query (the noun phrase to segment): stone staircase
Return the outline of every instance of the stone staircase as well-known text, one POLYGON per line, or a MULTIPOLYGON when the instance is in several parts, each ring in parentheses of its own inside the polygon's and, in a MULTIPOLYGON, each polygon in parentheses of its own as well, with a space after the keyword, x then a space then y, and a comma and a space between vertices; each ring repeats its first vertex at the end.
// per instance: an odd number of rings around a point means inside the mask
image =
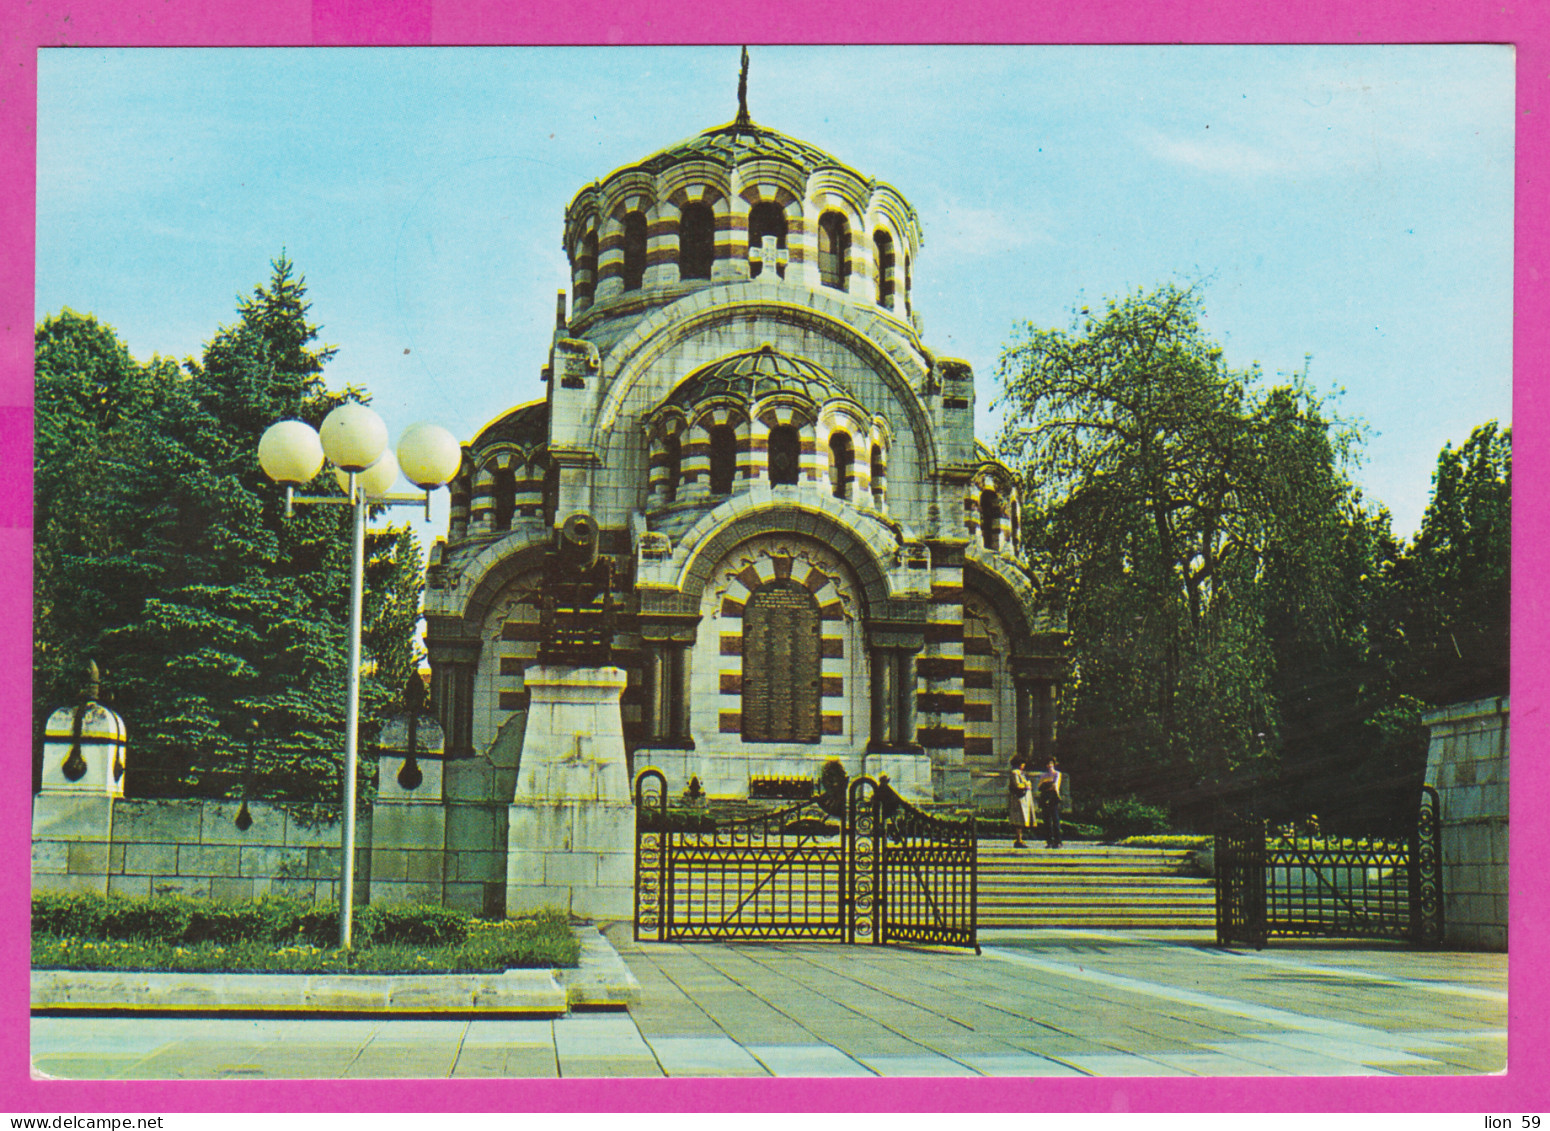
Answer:
POLYGON ((1012 849, 1010 842, 982 841, 978 848, 978 927, 1077 927, 1123 929, 1166 929, 1215 930, 1215 882, 1193 865, 1189 849, 1134 848, 1068 841, 1060 849, 1050 850, 1033 840, 1026 849, 1012 849))

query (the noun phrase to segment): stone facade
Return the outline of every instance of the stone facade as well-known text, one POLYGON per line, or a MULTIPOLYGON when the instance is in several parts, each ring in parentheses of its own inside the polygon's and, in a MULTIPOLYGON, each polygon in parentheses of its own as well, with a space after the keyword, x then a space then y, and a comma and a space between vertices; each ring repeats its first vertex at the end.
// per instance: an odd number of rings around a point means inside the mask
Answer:
POLYGON ((1504 697, 1448 706, 1423 717, 1431 732, 1426 781, 1438 790, 1441 812, 1445 942, 1454 947, 1507 950, 1508 884, 1509 700, 1504 697))
MULTIPOLYGON (((754 777, 815 776, 832 759, 852 774, 884 772, 912 798, 1004 804, 1005 764, 1017 750, 1039 756, 1051 746, 1064 633, 1021 554, 1017 479, 972 434, 976 388, 971 367, 928 349, 911 296, 923 235, 916 212, 896 190, 803 143, 741 117, 612 173, 578 192, 565 213, 563 243, 572 268, 570 294, 559 299, 543 399, 502 413, 466 445, 446 536, 433 547, 426 600, 427 644, 447 748, 448 801, 455 773, 467 778, 466 804, 510 802, 524 746, 536 740, 527 677, 539 652, 538 585, 546 548, 571 514, 591 515, 613 567, 620 618, 612 659, 622 672, 622 739, 631 770, 661 768, 675 794, 696 778, 710 796, 746 797, 754 777)), ((507 828, 495 828, 484 851, 505 851, 507 828)))

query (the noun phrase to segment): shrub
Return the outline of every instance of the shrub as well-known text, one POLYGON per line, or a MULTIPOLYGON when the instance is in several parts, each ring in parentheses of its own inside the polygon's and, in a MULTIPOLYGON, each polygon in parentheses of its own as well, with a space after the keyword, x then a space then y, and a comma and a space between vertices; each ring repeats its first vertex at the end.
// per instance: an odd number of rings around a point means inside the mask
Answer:
POLYGON ((704 832, 715 830, 715 820, 702 809, 697 808, 692 810, 673 809, 664 814, 656 808, 648 808, 638 811, 641 829, 645 831, 704 832))
POLYGON ((191 907, 189 922, 182 936, 183 941, 196 944, 206 942, 222 945, 230 945, 245 941, 278 941, 294 933, 290 926, 310 905, 296 898, 268 896, 250 902, 200 902, 191 907))
POLYGON ((39 968, 214 971, 258 970, 303 972, 496 971, 508 968, 575 966, 580 952, 565 915, 553 910, 488 925, 462 912, 438 906, 361 906, 354 911, 351 953, 337 950, 338 906, 277 897, 229 904, 169 896, 146 900, 90 894, 37 893, 33 898, 33 966, 39 968))
POLYGON ((1098 806, 1094 815, 1097 822, 1104 829, 1103 838, 1107 843, 1131 837, 1167 833, 1172 826, 1168 811, 1161 807, 1147 804, 1132 796, 1106 800, 1098 806))
POLYGON ((103 928, 106 937, 126 939, 171 940, 181 939, 187 931, 192 915, 191 901, 185 897, 164 896, 148 899, 113 899, 104 917, 103 928))
POLYGON ((381 921, 373 940, 382 944, 396 944, 414 946, 447 946, 461 944, 470 936, 470 916, 458 911, 435 905, 387 905, 372 909, 378 912, 381 921))
POLYGON ((849 784, 849 777, 842 763, 837 759, 829 759, 823 767, 819 779, 820 790, 826 797, 844 799, 849 784))
POLYGON ((107 913, 108 897, 83 893, 38 892, 32 896, 32 931, 38 933, 92 939, 105 938, 103 924, 107 913))

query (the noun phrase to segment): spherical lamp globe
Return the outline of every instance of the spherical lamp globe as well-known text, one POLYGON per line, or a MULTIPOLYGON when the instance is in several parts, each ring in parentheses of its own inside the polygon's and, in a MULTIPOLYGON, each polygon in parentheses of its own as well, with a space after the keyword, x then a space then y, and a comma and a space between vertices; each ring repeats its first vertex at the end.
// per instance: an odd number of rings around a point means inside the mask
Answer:
POLYGON ((342 470, 360 472, 372 466, 387 448, 388 436, 386 426, 378 414, 366 406, 353 402, 346 402, 336 407, 325 417, 320 430, 322 447, 329 460, 342 470))
POLYGON ((258 447, 258 456, 262 469, 273 480, 282 484, 297 486, 310 482, 323 467, 324 453, 318 433, 308 424, 299 420, 288 420, 274 423, 264 432, 258 447))
MULTIPOLYGON (((367 499, 380 498, 388 494, 397 480, 399 472, 398 463, 391 450, 384 450, 376 462, 356 475, 357 484, 367 499)), ((333 473, 342 491, 348 492, 348 479, 344 472, 337 470, 333 473)))
POLYGON ((399 439, 398 460, 406 478, 422 490, 430 490, 448 483, 457 473, 461 465, 462 453, 456 438, 446 429, 433 424, 412 424, 399 439))

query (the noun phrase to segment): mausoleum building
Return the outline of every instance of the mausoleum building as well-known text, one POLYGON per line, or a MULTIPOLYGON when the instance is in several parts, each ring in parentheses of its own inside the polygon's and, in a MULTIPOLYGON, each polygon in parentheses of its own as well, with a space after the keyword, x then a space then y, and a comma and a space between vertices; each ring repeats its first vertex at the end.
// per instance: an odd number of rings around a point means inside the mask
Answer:
POLYGON ((446 803, 508 802, 518 775, 529 696, 524 677, 537 661, 545 556, 568 517, 588 515, 613 570, 611 665, 624 670, 623 735, 632 770, 660 768, 675 793, 696 780, 710 797, 745 797, 756 778, 815 775, 832 759, 852 774, 886 774, 906 798, 1001 804, 1009 757, 1050 749, 1063 633, 1020 551, 1018 482, 973 434, 976 387, 970 365, 930 350, 911 296, 924 236, 916 211, 900 193, 811 145, 755 123, 743 114, 582 187, 565 210, 563 236, 572 282, 559 301, 543 400, 513 406, 468 442, 445 537, 433 547, 425 607, 434 696, 446 739, 446 803))

